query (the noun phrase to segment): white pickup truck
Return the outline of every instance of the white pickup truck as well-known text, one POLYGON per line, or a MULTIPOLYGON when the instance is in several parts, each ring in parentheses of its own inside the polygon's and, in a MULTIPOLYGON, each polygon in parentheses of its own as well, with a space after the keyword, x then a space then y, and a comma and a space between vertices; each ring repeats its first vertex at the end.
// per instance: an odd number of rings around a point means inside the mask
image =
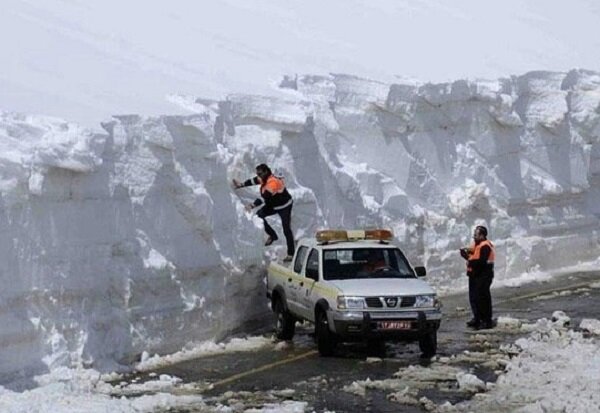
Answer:
POLYGON ((441 305, 430 285, 421 279, 426 273, 424 266, 412 268, 400 249, 388 242, 394 237, 389 230, 346 231, 342 230, 324 230, 317 232, 315 239, 300 239, 289 267, 276 263, 270 263, 267 279, 267 295, 276 318, 276 335, 279 339, 290 340, 294 337, 296 321, 309 321, 315 324, 315 338, 319 352, 324 356, 333 355, 337 342, 364 341, 380 348, 385 340, 406 341, 418 341, 423 357, 431 357, 437 352, 437 333, 441 320, 441 305))

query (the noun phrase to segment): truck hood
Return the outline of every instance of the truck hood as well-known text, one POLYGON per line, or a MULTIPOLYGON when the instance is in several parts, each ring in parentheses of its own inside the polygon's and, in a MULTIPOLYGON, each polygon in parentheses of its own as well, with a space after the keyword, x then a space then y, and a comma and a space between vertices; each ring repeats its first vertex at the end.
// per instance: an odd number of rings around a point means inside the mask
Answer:
POLYGON ((363 279, 341 280, 331 280, 329 283, 339 289, 341 294, 349 296, 398 296, 435 294, 435 292, 429 284, 422 280, 416 279, 381 278, 377 279, 363 279))

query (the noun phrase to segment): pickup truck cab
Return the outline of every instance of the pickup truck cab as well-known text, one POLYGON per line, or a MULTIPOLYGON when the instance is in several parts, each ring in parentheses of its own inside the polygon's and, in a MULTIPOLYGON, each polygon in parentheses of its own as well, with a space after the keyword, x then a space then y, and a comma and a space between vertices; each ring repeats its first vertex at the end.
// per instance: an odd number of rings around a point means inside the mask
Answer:
POLYGON ((319 352, 324 356, 332 355, 338 342, 364 341, 371 345, 381 346, 385 340, 404 341, 418 341, 423 357, 431 357, 437 352, 437 333, 441 319, 441 305, 430 285, 422 279, 426 273, 424 266, 413 268, 398 247, 388 243, 394 236, 387 230, 348 231, 342 230, 325 230, 317 232, 315 239, 306 238, 299 241, 292 262, 287 266, 276 263, 270 263, 267 279, 267 293, 276 321, 276 335, 278 339, 291 340, 294 335, 296 321, 308 321, 315 324, 315 338, 319 352))

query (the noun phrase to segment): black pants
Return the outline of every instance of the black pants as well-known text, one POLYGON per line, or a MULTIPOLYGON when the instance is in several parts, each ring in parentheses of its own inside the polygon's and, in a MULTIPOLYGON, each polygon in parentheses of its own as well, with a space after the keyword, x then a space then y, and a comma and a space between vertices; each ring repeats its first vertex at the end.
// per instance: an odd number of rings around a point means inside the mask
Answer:
POLYGON ((267 223, 266 217, 278 214, 281 219, 283 230, 287 244, 287 254, 293 257, 295 248, 293 234, 291 228, 291 218, 292 204, 287 207, 279 210, 275 210, 269 207, 265 206, 257 212, 257 216, 263 219, 265 232, 274 240, 278 239, 278 236, 271 226, 267 223))
POLYGON ((482 322, 487 323, 491 323, 492 319, 492 302, 490 289, 493 279, 493 275, 479 275, 477 276, 469 276, 469 300, 474 319, 478 323, 482 322))

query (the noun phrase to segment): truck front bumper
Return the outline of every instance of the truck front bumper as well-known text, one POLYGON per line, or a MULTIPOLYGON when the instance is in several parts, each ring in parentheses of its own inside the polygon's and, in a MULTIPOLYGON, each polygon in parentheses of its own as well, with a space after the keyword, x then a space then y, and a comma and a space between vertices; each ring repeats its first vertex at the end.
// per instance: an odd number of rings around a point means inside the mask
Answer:
POLYGON ((437 309, 421 309, 412 311, 382 312, 354 311, 329 311, 329 324, 333 333, 343 341, 359 341, 367 339, 401 340, 414 340, 428 333, 438 330, 441 320, 441 311, 437 309), (402 328, 394 328, 399 324, 402 328))

